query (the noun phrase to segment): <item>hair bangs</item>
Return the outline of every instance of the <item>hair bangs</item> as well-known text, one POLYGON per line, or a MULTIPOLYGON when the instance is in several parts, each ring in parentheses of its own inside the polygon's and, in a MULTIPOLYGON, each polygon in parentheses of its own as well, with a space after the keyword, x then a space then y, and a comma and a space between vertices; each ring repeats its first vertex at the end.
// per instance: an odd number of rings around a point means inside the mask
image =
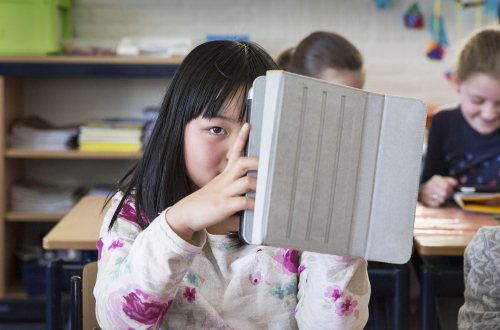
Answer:
POLYGON ((252 57, 248 45, 244 43, 238 43, 238 46, 221 53, 211 66, 210 70, 215 70, 216 74, 210 75, 214 78, 212 83, 208 84, 210 97, 206 98, 202 108, 202 114, 204 118, 212 118, 229 109, 225 106, 236 98, 237 103, 240 107, 238 119, 243 122, 247 109, 247 103, 246 101, 248 92, 255 78, 262 75, 268 70, 272 62, 262 61, 259 63, 254 63, 251 59, 252 57))
POLYGON ((236 104, 239 104, 240 110, 239 108, 238 120, 243 123, 247 109, 247 103, 246 101, 249 88, 249 85, 242 82, 237 82, 229 80, 221 86, 219 92, 215 98, 209 101, 204 110, 202 114, 203 118, 210 119, 230 110, 227 106, 227 104, 232 103, 233 100, 236 100, 236 104))

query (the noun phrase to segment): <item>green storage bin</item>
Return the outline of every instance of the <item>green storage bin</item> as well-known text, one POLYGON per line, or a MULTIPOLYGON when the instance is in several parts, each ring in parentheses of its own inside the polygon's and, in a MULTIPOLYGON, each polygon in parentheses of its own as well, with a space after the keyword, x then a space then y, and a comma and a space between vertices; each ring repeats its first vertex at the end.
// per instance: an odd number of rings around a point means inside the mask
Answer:
POLYGON ((44 55, 61 51, 63 39, 70 37, 72 29, 71 10, 71 0, 0 0, 0 55, 44 55))

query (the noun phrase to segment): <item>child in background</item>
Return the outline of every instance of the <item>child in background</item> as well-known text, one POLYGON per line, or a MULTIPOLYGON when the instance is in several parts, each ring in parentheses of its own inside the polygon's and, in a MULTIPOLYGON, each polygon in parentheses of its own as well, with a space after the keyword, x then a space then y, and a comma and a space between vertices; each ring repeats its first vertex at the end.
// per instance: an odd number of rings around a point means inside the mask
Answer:
POLYGON ((465 288, 464 297, 465 303, 460 309, 458 315, 458 329, 462 330, 473 329, 498 329, 500 325, 500 296, 499 292, 500 286, 500 226, 485 226, 480 228, 466 248, 464 255, 464 270, 465 288))
POLYGON ((239 225, 237 212, 254 207, 254 200, 243 195, 255 189, 256 179, 245 175, 248 171, 258 169, 258 159, 242 156, 250 126, 244 123, 246 95, 254 79, 277 66, 264 50, 250 42, 214 41, 197 46, 185 59, 177 71, 165 96, 154 131, 139 163, 123 180, 104 221, 97 244, 99 253, 98 274, 95 289, 97 319, 103 329, 145 329, 161 327, 167 329, 333 329, 362 329, 367 320, 370 291, 366 260, 271 247, 235 244, 235 238, 227 234, 237 232, 239 225))
POLYGON ((291 48, 285 51, 278 57, 277 62, 282 69, 291 72, 324 80, 331 82, 361 89, 364 85, 365 75, 363 68, 363 59, 361 53, 353 44, 343 37, 335 33, 318 31, 311 34, 302 40, 295 48, 291 48))
POLYGON ((421 180, 419 199, 424 205, 437 208, 450 199, 455 188, 459 185, 473 185, 500 186, 500 29, 496 27, 479 31, 469 39, 459 54, 458 64, 455 77, 457 90, 460 97, 460 104, 457 108, 440 111, 433 117, 429 132, 427 152, 421 180))

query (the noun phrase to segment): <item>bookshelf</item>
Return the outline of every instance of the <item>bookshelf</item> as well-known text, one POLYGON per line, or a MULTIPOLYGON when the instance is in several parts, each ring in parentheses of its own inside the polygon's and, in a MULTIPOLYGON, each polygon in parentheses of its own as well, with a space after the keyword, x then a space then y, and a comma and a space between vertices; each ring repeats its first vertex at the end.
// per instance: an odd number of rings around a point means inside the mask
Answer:
MULTIPOLYGON (((9 209, 9 191, 12 184, 25 176, 30 164, 41 162, 52 164, 69 164, 69 172, 74 165, 92 163, 93 168, 98 168, 104 163, 112 167, 121 163, 135 161, 141 157, 141 153, 93 152, 80 152, 75 150, 61 151, 29 150, 8 148, 7 138, 10 126, 16 119, 21 118, 26 107, 23 103, 29 88, 33 88, 27 81, 34 78, 44 80, 63 78, 82 80, 90 78, 95 79, 105 78, 105 83, 132 79, 167 78, 172 76, 183 59, 176 58, 98 56, 48 56, 44 57, 0 57, 0 155, 0 225, 0 299, 22 297, 26 296, 21 279, 20 263, 15 259, 15 254, 25 233, 33 226, 43 225, 49 228, 59 221, 64 215, 58 213, 14 212, 9 209)), ((74 172, 74 180, 79 180, 78 172, 74 172)), ((120 115, 117 109, 116 117, 120 115)), ((59 95, 50 95, 57 98, 59 95)))

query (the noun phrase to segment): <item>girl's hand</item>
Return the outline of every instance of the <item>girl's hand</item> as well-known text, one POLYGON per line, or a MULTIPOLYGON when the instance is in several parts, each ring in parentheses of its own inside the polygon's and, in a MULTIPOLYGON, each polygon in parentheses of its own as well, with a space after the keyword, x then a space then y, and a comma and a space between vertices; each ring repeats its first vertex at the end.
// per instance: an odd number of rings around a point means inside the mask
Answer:
POLYGON ((434 207, 438 207, 445 203, 452 196, 454 189, 458 184, 457 179, 450 177, 446 177, 438 175, 434 175, 425 183, 423 185, 420 190, 420 199, 423 204, 427 206, 434 207))
POLYGON ((247 192, 256 190, 256 177, 246 176, 247 171, 257 170, 258 166, 258 159, 253 157, 243 157, 243 150, 249 134, 250 125, 246 122, 239 132, 235 142, 227 154, 227 159, 228 163, 222 173, 218 175, 202 188, 182 199, 169 209, 166 215, 167 221, 173 230, 180 236, 187 241, 191 241, 194 233, 227 220, 235 213, 247 209, 254 209, 254 199, 244 196, 247 192))

